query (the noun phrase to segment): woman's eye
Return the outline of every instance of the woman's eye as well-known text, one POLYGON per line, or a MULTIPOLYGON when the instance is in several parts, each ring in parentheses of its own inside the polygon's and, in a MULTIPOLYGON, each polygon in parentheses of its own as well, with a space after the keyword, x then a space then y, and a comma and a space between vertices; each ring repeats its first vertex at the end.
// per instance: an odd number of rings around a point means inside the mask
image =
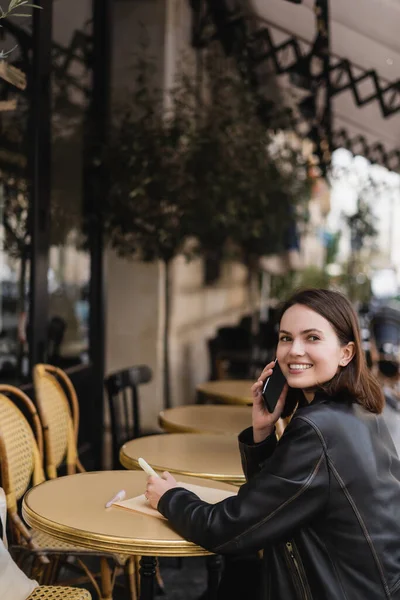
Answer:
POLYGON ((282 342, 286 342, 290 341, 290 337, 288 336, 281 336, 279 341, 282 342))
POLYGON ((318 341, 319 339, 318 337, 314 335, 310 335, 308 339, 311 341, 318 341))

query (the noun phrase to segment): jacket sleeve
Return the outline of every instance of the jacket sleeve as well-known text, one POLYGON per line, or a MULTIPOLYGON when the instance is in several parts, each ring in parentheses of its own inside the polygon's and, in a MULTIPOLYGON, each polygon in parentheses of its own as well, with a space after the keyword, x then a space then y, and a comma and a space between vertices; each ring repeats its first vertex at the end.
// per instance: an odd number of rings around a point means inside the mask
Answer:
POLYGON ((165 493, 160 499, 158 510, 169 520, 176 531, 185 538, 211 551, 223 554, 253 552, 289 538, 294 531, 305 524, 324 509, 329 496, 329 478, 326 458, 321 439, 310 424, 299 417, 294 417, 272 454, 264 463, 260 471, 239 489, 238 495, 213 505, 203 502, 194 494, 182 488, 175 488, 165 493))
POLYGON ((254 443, 253 432, 253 428, 249 427, 242 432, 239 436, 239 447, 241 456, 242 468, 247 481, 249 481, 255 474, 259 472, 264 461, 272 455, 277 445, 277 441, 275 433, 275 429, 263 442, 258 443, 254 443))

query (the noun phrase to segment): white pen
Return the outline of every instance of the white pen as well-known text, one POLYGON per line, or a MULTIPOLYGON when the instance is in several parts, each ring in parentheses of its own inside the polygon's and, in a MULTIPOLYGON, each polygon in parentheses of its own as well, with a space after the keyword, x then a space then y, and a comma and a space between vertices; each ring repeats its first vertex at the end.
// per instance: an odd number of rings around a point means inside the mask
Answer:
POLYGON ((160 477, 154 470, 143 458, 139 458, 138 461, 139 464, 142 469, 150 476, 160 477))
POLYGON ((108 501, 105 505, 106 508, 110 508, 111 507, 113 503, 124 500, 126 494, 125 490, 120 490, 112 499, 108 501))

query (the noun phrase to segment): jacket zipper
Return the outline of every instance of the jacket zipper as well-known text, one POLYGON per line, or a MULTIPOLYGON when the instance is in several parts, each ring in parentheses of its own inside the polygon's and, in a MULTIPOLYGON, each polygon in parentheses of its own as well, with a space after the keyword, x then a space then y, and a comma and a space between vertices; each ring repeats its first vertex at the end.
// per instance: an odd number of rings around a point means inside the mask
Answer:
POLYGON ((294 568, 295 575, 300 583, 300 589, 304 600, 312 600, 312 596, 301 559, 294 542, 286 542, 286 548, 291 560, 290 561, 294 568))

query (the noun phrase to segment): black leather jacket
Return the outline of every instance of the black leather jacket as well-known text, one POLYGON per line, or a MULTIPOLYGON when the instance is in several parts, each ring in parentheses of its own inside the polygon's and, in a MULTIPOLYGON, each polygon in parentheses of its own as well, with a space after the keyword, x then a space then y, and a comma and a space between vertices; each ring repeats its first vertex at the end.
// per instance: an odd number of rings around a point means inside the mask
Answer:
POLYGON ((238 436, 246 480, 236 496, 214 505, 202 502, 196 495, 181 488, 175 488, 162 495, 158 508, 182 536, 216 553, 223 554, 241 554, 263 549, 263 600, 400 600, 400 461, 382 417, 367 412, 355 403, 317 394, 313 402, 298 409, 278 444, 274 435, 254 446, 251 427, 238 436))

